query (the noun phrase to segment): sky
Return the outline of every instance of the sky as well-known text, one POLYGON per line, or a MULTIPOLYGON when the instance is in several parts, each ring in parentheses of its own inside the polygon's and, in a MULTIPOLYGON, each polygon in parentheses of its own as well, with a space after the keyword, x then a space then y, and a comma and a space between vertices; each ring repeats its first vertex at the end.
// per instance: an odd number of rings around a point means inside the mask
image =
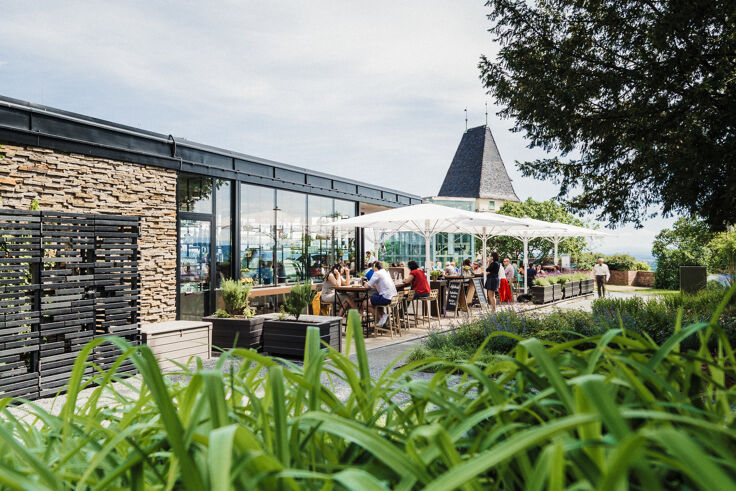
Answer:
MULTIPOLYGON (((511 132, 513 121, 496 116, 498 108, 482 86, 477 65, 482 54, 493 57, 499 48, 492 43, 484 0, 327 1, 289 2, 280 0, 262 1, 17 1, 4 2, 0 22, 0 94, 274 160, 426 196, 437 194, 464 130, 466 106, 470 127, 485 124, 485 103, 489 106, 488 122, 519 197, 543 200, 557 195, 555 184, 523 177, 514 163, 544 157, 544 151, 529 148, 523 134, 511 132)), ((612 236, 590 244, 595 251, 629 253, 641 258, 649 256, 654 235, 674 220, 657 218, 645 222, 643 230, 626 227, 611 230, 612 236)))

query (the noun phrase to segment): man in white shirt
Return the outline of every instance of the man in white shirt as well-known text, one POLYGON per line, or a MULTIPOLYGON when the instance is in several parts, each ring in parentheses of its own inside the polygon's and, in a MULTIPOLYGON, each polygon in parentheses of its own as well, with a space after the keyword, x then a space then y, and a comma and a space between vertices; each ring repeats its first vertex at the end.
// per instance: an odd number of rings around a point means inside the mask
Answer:
POLYGON ((371 267, 376 261, 375 257, 373 257, 371 252, 369 250, 366 254, 366 258, 365 263, 366 266, 371 267))
MULTIPOLYGON (((391 278, 389 273, 384 269, 379 261, 373 262, 373 274, 366 284, 376 290, 377 294, 371 297, 366 302, 366 306, 376 320, 377 307, 388 305, 391 301, 393 297, 397 295, 397 291, 394 282, 391 278)), ((383 326, 389 318, 385 312, 375 326, 379 327, 383 326)))
POLYGON ((610 278, 610 272, 608 266, 603 262, 603 258, 598 258, 597 264, 594 266, 593 271, 597 285, 598 297, 605 297, 605 284, 610 278))

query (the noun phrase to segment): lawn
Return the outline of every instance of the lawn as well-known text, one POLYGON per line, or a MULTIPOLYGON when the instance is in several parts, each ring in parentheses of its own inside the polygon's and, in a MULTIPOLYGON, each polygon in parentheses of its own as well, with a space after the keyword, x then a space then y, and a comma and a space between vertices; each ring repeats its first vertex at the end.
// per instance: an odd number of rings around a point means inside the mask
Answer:
MULTIPOLYGON (((654 288, 637 288, 635 291, 636 294, 653 295, 673 295, 678 294, 681 292, 678 290, 658 289, 654 288)), ((624 287, 620 287, 617 285, 607 285, 606 287, 607 291, 622 292, 632 292, 632 290, 624 287)))

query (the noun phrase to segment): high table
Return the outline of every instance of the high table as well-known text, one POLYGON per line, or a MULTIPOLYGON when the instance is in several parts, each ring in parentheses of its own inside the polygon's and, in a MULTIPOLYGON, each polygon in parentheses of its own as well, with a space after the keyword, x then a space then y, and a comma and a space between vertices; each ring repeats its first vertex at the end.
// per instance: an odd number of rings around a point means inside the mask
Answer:
MULTIPOLYGON (((338 293, 347 293, 357 300, 358 307, 362 306, 363 301, 368 300, 369 296, 368 297, 369 292, 374 290, 374 289, 363 284, 359 285, 350 285, 336 286, 335 289, 334 312, 336 316, 339 312, 338 307, 338 293)), ((395 283, 397 290, 401 290, 407 288, 409 285, 397 280, 395 283)))

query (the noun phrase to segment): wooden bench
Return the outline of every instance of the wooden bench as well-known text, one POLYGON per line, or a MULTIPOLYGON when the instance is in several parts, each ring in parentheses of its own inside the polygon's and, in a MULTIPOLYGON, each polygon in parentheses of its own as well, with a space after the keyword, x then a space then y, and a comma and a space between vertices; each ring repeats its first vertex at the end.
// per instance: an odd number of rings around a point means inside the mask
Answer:
POLYGON ((167 321, 163 322, 142 325, 140 330, 143 343, 150 347, 162 370, 178 369, 174 361, 185 365, 191 357, 198 357, 208 360, 211 356, 212 332, 212 326, 211 322, 193 321, 167 321))

